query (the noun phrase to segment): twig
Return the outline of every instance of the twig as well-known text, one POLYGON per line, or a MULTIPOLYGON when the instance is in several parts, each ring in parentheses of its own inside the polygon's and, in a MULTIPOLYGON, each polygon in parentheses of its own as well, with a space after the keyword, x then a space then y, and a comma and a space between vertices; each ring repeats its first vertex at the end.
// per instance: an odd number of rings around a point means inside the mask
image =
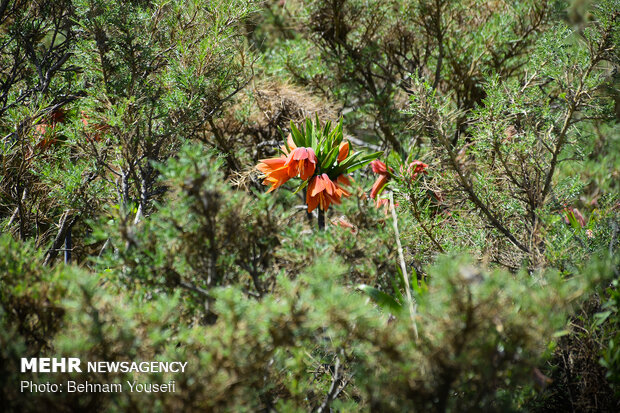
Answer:
POLYGON ((349 381, 343 381, 340 372, 340 361, 337 356, 336 359, 332 381, 332 383, 329 391, 322 403, 316 410, 317 413, 321 413, 328 410, 330 405, 333 400, 335 400, 342 391, 348 382, 349 381))
MULTIPOLYGON (((17 216, 19 211, 19 207, 20 206, 16 207, 8 223, 6 224, 5 229, 10 227, 13 223, 17 216)), ((27 188, 25 188, 22 194, 22 202, 25 201, 27 194, 27 188)))
POLYGON ((443 142, 444 146, 447 150, 450 162, 452 167, 457 174, 458 180, 461 186, 467 194, 471 202, 488 218, 492 225, 508 238, 516 247, 529 254, 530 250, 525 246, 504 226, 490 209, 488 205, 481 200, 476 193, 471 182, 461 168, 454 152, 446 143, 444 137, 443 142))
POLYGON ((618 233, 618 225, 616 221, 612 221, 612 234, 609 246, 609 256, 613 256, 616 239, 616 237, 618 233))
POLYGON ((414 210, 413 209, 414 215, 414 216, 422 228, 423 230, 429 238, 438 249, 440 253, 445 253, 444 249, 443 248, 440 243, 436 240, 432 233, 426 226, 423 221, 419 210, 418 209, 417 202, 418 201, 414 200, 412 202, 414 210))
POLYGON ((209 293, 208 291, 202 288, 185 281, 179 281, 179 285, 184 288, 193 291, 202 295, 208 299, 208 300, 212 300, 213 298, 209 293))
POLYGON ((108 238, 104 243, 98 255, 98 257, 99 259, 102 255, 104 251, 107 247, 110 241, 110 238, 108 238))
POLYGON ((393 221, 393 225, 399 257, 399 261, 405 285, 406 292, 412 323, 416 340, 418 339, 418 332, 415 320, 416 310, 417 305, 415 305, 412 296, 411 296, 409 280, 406 268, 402 246, 400 240, 396 212, 394 206, 393 192, 390 191, 389 196, 389 203, 393 221))
POLYGON ((69 217, 70 212, 67 210, 62 216, 59 225, 59 231, 51 246, 45 254, 44 265, 51 265, 51 264, 58 254, 62 245, 65 241, 67 233, 75 223, 78 219, 79 215, 74 216, 70 218, 69 217))

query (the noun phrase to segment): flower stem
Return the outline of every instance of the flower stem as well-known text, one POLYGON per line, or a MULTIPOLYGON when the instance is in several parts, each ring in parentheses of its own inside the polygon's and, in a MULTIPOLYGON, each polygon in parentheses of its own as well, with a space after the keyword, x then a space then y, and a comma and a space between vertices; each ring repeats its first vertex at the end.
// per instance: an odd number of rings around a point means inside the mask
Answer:
POLYGON ((406 295, 409 306, 411 320, 416 340, 418 339, 418 333, 416 321, 415 321, 417 309, 417 305, 411 295, 411 290, 402 246, 400 240, 397 217, 394 205, 393 193, 390 190, 389 195, 389 204, 393 221, 393 225, 401 270, 404 281, 406 295))

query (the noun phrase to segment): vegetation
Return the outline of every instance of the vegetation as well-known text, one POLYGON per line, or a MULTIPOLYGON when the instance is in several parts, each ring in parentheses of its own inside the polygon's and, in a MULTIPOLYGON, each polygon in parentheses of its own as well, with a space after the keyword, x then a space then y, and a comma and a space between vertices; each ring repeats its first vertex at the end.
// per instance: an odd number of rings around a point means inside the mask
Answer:
POLYGON ((620 175, 620 2, 616 0, 483 1, 407 0, 370 1, 136 0, 115 3, 101 0, 0 0, 0 405, 6 411, 422 411, 618 411, 620 407, 619 179, 620 175), (20 373, 21 357, 78 357, 85 361, 188 361, 184 373, 20 373), (73 380, 107 383, 176 381, 176 392, 21 393, 19 383, 26 379, 40 383, 73 380))

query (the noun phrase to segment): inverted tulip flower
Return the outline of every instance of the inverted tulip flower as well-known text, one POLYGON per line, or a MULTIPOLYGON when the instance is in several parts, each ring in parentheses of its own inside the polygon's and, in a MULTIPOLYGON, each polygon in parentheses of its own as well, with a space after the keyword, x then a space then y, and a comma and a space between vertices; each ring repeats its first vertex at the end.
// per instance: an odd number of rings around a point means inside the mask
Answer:
MULTIPOLYGON (((418 178, 421 174, 427 174, 426 168, 429 166, 420 160, 415 160, 407 165, 402 165, 400 168, 400 175, 394 175, 394 170, 383 162, 379 160, 375 160, 370 163, 372 170, 375 174, 379 175, 373 185, 370 194, 371 198, 375 199, 375 205, 377 209, 388 206, 389 201, 385 198, 380 197, 381 192, 392 178, 393 177, 405 183, 409 186, 415 183, 418 178)), ((399 205, 395 202, 395 206, 399 205)))
MULTIPOLYGON (((388 169, 387 165, 383 162, 379 160, 375 160, 369 163, 371 167, 373 172, 379 174, 386 174, 388 173, 388 169)), ((392 167, 391 169, 390 167, 390 171, 393 171, 392 167)))
POLYGON ((39 140, 36 147, 42 150, 46 150, 52 145, 57 142, 55 130, 57 125, 64 123, 65 117, 65 112, 61 107, 51 112, 46 118, 46 122, 35 125, 35 132, 36 136, 39 140))
POLYGON ((308 186, 306 197, 306 201, 308 208, 308 212, 312 212, 318 205, 323 211, 327 210, 330 204, 333 203, 340 204, 340 199, 343 194, 342 190, 333 182, 330 179, 327 174, 321 174, 323 175, 314 176, 308 186))
POLYGON ((571 224, 571 220, 574 220, 580 227, 584 227, 586 225, 586 221, 582 213, 578 209, 573 207, 568 206, 563 209, 565 215, 564 220, 566 224, 571 224))
POLYGON ((406 171, 404 167, 401 167, 401 173, 404 177, 408 177, 412 182, 416 180, 420 174, 427 174, 426 167, 427 169, 428 165, 419 160, 415 160, 409 164, 406 169, 406 171))
POLYGON ((289 177, 294 177, 298 175, 304 181, 311 177, 316 170, 317 158, 313 149, 304 147, 298 147, 293 149, 289 155, 286 163, 288 170, 289 177))
POLYGON ((332 130, 330 122, 322 126, 317 117, 314 123, 308 119, 299 129, 291 121, 291 133, 287 138, 285 144, 281 147, 283 155, 273 158, 260 160, 256 168, 264 175, 263 184, 270 186, 268 192, 275 190, 290 179, 298 177, 302 180, 295 192, 306 189, 306 201, 309 213, 318 208, 319 212, 319 228, 324 229, 324 214, 331 204, 340 204, 342 198, 351 194, 343 187, 350 184, 349 173, 367 164, 378 157, 380 153, 364 155, 360 152, 351 153, 350 142, 343 141, 342 124, 342 118, 332 130))
MULTIPOLYGON (((376 201, 375 205, 376 209, 379 209, 383 208, 383 211, 386 216, 389 212, 389 208, 390 202, 388 198, 380 198, 380 197, 376 199, 376 201)), ((397 202, 394 207, 398 206, 397 202)))
POLYGON ((373 185, 371 192, 371 198, 375 199, 380 192, 384 187, 390 179, 390 175, 393 171, 393 169, 387 167, 386 164, 378 160, 373 160, 370 164, 374 173, 379 174, 379 176, 373 185))
POLYGON ((387 183, 389 179, 389 175, 385 174, 381 174, 377 179, 373 185, 371 189, 371 195, 370 193, 371 198, 375 199, 379 193, 387 183))

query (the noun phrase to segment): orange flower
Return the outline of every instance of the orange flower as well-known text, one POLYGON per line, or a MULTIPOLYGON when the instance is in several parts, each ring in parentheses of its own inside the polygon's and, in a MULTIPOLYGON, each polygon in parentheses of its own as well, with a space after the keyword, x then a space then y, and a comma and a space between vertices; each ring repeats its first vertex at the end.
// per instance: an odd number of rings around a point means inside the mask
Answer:
POLYGON ((44 150, 48 149, 54 144, 58 142, 55 131, 57 125, 65 122, 65 112, 63 108, 58 108, 50 113, 46 118, 48 122, 46 122, 35 125, 35 136, 40 139, 36 146, 38 148, 44 150))
MULTIPOLYGON (((388 170, 386 164, 381 161, 377 160, 373 160, 375 161, 370 162, 370 164, 374 173, 381 174, 388 174, 388 170)), ((390 172, 394 172, 392 168, 390 168, 390 172)))
POLYGON ((349 141, 345 141, 340 144, 339 149, 338 157, 337 158, 338 162, 340 162, 347 158, 347 157, 349 153, 349 141))
POLYGON ((384 207, 384 212, 387 216, 389 208, 389 199, 383 198, 377 198, 376 203, 375 205, 376 209, 381 209, 379 208, 384 207))
POLYGON ((357 227, 347 220, 347 219, 344 215, 336 219, 331 221, 333 225, 338 226, 339 226, 346 229, 350 229, 351 233, 355 235, 356 235, 358 231, 357 227))
POLYGON ((381 174, 377 179, 373 185, 371 190, 371 194, 370 195, 372 199, 376 198, 380 190, 385 186, 389 179, 389 175, 385 174, 381 174))
POLYGON ((37 149, 46 150, 56 143, 57 139, 55 137, 54 130, 56 125, 53 122, 51 125, 46 123, 43 123, 35 125, 35 132, 36 136, 40 139, 36 145, 37 149))
MULTIPOLYGON (((350 186, 353 181, 353 179, 349 176, 342 174, 338 176, 336 180, 337 184, 342 185, 350 186)), ((342 191, 346 193, 345 197, 350 195, 351 194, 341 188, 342 191)))
MULTIPOLYGON (((376 201, 375 205, 376 209, 380 209, 382 206, 384 209, 384 213, 387 215, 389 211, 390 202, 388 198, 377 198, 376 201)), ((395 202, 393 206, 398 207, 399 206, 399 202, 395 202)))
POLYGON ((342 196, 349 196, 350 194, 339 186, 339 183, 345 184, 345 181, 348 182, 348 178, 342 176, 342 175, 337 178, 335 183, 325 174, 315 176, 311 181, 307 189, 306 201, 308 208, 308 212, 312 212, 318 205, 322 210, 326 211, 331 203, 340 204, 342 196))
POLYGON ((299 175, 302 180, 306 180, 314 174, 317 162, 317 158, 312 148, 299 147, 292 150, 288 157, 286 164, 288 168, 288 173, 289 177, 293 177, 299 175))
POLYGON ((401 166, 401 173, 404 177, 405 175, 409 177, 411 181, 415 181, 419 175, 419 174, 424 173, 422 174, 427 174, 426 167, 427 169, 428 165, 419 160, 415 160, 409 164, 406 170, 401 166))
POLYGON ((390 178, 390 173, 392 173, 393 169, 389 167, 389 173, 386 164, 378 160, 373 160, 370 164, 374 173, 376 173, 380 175, 375 182, 371 190, 371 198, 376 198, 381 189, 384 187, 390 178))
POLYGON ((277 158, 262 159, 256 167, 261 172, 265 174, 264 185, 271 185, 269 192, 273 191, 283 184, 291 178, 299 174, 301 179, 305 180, 311 177, 314 173, 318 159, 311 148, 297 148, 289 135, 287 142, 291 153, 283 145, 282 149, 286 156, 281 156, 277 158))
POLYGON ((81 111, 81 120, 85 128, 85 133, 88 141, 101 141, 102 132, 103 133, 107 132, 111 127, 107 124, 99 123, 89 126, 89 121, 90 117, 85 111, 81 111), (94 133, 89 132, 94 130, 94 133))
POLYGON ((280 157, 260 160, 256 168, 266 176, 263 182, 264 185, 271 185, 270 189, 266 192, 270 192, 276 189, 283 184, 290 178, 289 173, 289 169, 287 165, 287 157, 283 156, 280 157))
POLYGON ((567 207, 563 209, 565 214, 564 219, 564 220, 566 224, 570 224, 570 218, 571 216, 578 222, 581 227, 583 227, 586 225, 586 221, 584 217, 580 211, 576 208, 571 207, 567 207))

